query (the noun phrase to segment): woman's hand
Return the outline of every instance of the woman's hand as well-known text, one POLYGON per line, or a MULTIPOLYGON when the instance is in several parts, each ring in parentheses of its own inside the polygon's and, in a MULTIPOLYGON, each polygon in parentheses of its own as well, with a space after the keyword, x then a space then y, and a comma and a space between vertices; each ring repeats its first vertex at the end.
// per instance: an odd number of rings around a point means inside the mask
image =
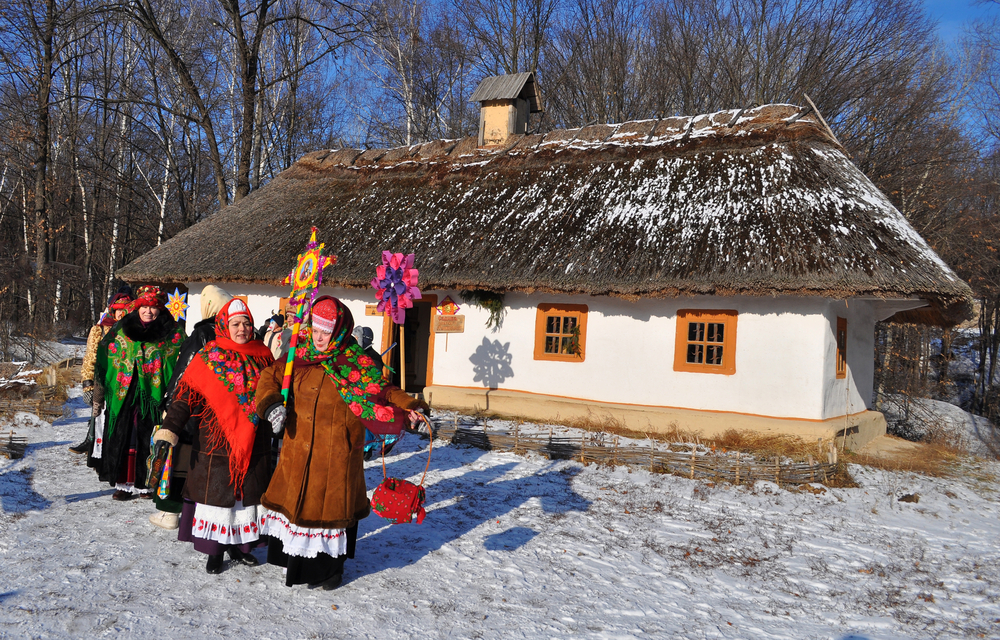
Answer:
POLYGON ((412 433, 423 435, 429 435, 427 427, 423 417, 423 411, 422 407, 417 409, 408 411, 409 424, 408 431, 412 433))
POLYGON ((267 419, 271 424, 273 433, 277 436, 280 435, 283 429, 283 424, 287 415, 287 411, 285 405, 278 405, 267 412, 267 419))
POLYGON ((176 446, 179 441, 179 436, 171 431, 161 428, 153 434, 152 439, 153 443, 164 442, 171 446, 176 446))

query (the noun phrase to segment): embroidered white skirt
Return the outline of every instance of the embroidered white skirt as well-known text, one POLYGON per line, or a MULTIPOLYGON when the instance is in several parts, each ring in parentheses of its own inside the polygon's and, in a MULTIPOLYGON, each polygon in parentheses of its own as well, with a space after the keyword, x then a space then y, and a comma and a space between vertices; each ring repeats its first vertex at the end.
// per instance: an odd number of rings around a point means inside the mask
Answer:
POLYGON ((347 537, 345 529, 331 529, 300 527, 289 522, 287 518, 281 513, 263 509, 265 513, 263 519, 262 534, 279 539, 282 543, 284 553, 290 556, 296 556, 308 558, 315 558, 320 552, 335 557, 346 555, 347 551, 347 537))
POLYGON ((259 505, 244 507, 241 501, 237 501, 234 507, 230 508, 217 507, 196 503, 191 535, 195 537, 211 540, 227 545, 237 545, 255 542, 260 538, 264 514, 268 511, 259 505))

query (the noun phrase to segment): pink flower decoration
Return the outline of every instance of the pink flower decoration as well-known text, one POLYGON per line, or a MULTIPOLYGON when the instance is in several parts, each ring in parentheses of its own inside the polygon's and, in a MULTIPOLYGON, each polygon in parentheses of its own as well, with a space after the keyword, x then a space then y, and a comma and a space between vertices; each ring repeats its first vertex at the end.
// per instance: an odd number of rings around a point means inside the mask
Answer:
POLYGON ((375 411, 376 419, 383 422, 389 422, 393 420, 394 416, 393 411, 389 408, 385 406, 379 405, 375 405, 375 411))
POLYGON ((419 274, 417 269, 413 268, 415 255, 411 254, 392 253, 388 251, 383 251, 382 258, 382 265, 377 267, 376 276, 370 283, 376 290, 378 301, 377 310, 381 313, 390 313, 395 324, 403 324, 405 320, 405 309, 413 307, 413 300, 422 298, 421 293, 417 287, 419 274))
POLYGON ((358 382, 361 378, 361 373, 356 370, 351 370, 348 376, 348 380, 353 383, 358 382))
POLYGON ((376 394, 380 392, 381 388, 377 383, 372 382, 367 384, 365 391, 370 394, 376 394))
POLYGON ((350 409, 356 416, 360 416, 363 410, 360 404, 356 402, 352 402, 349 406, 350 409))

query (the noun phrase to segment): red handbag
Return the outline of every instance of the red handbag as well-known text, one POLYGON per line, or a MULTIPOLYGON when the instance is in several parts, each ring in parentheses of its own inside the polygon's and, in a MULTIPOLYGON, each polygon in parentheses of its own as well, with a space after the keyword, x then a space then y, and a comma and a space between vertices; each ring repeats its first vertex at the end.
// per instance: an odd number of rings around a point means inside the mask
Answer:
MULTIPOLYGON (((421 524, 425 517, 426 513, 423 505, 426 497, 423 485, 429 465, 433 439, 432 429, 429 445, 427 465, 419 485, 415 485, 407 480, 387 477, 385 468, 384 453, 382 457, 384 481, 375 489, 371 499, 372 510, 381 517, 386 519, 392 524, 410 523, 415 519, 417 524, 421 524)), ((430 424, 425 417, 421 417, 430 429, 430 424)))

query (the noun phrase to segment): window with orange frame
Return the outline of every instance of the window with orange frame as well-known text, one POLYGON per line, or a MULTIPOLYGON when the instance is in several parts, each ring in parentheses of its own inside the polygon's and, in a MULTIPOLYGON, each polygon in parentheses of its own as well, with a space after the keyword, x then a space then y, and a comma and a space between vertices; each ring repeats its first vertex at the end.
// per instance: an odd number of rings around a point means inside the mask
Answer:
POLYGON ((842 379, 846 378, 847 372, 847 318, 837 317, 836 342, 837 346, 836 359, 836 379, 842 379))
POLYGON ((542 304, 537 307, 534 355, 534 360, 545 360, 569 362, 583 362, 585 357, 588 305, 558 304, 542 304))
POLYGON ((677 324, 675 346, 674 371, 731 375, 735 373, 735 367, 737 324, 737 312, 730 310, 701 310, 687 309, 677 311, 677 324))

